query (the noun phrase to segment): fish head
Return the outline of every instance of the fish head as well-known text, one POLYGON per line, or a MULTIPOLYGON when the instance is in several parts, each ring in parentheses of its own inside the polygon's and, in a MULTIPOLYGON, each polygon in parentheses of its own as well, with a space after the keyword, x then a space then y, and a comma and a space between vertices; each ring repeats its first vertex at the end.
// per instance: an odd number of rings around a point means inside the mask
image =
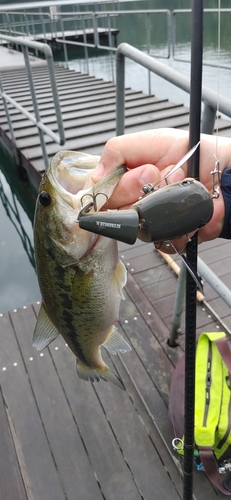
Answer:
POLYGON ((94 184, 91 178, 92 171, 97 165, 99 161, 99 157, 73 151, 61 151, 56 154, 52 160, 50 166, 44 174, 40 184, 39 192, 36 205, 34 229, 36 247, 36 238, 39 239, 45 249, 58 263, 64 267, 76 263, 88 254, 96 243, 98 236, 79 227, 78 220, 79 213, 88 205, 88 213, 95 210, 99 211, 113 192, 120 178, 127 169, 124 167, 120 167, 107 177, 94 184))

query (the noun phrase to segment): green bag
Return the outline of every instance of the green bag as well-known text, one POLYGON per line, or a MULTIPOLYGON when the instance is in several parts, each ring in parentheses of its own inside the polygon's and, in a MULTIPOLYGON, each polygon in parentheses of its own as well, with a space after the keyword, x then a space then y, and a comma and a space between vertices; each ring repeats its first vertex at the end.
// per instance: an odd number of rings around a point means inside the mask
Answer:
MULTIPOLYGON (((221 332, 209 332, 201 334, 198 340, 196 352, 195 402, 195 462, 197 470, 203 470, 214 485, 226 495, 231 495, 231 353, 228 346, 225 333, 221 332)), ((183 456, 184 402, 184 355, 177 365, 172 377, 169 402, 169 417, 174 447, 179 454, 183 456)))

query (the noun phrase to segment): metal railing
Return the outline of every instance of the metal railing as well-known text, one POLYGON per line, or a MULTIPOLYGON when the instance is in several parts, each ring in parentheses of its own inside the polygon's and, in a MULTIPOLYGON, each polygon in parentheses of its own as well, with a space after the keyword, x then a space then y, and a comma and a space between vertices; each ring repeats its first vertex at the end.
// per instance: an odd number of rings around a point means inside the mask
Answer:
MULTIPOLYGON (((186 14, 186 15, 191 13, 191 9, 176 9, 172 11, 172 56, 175 61, 182 62, 190 63, 190 57, 188 58, 177 57, 176 54, 176 49, 177 43, 176 38, 177 20, 177 16, 181 15, 182 14, 186 14)), ((231 14, 231 8, 219 8, 221 9, 215 8, 205 8, 203 11, 204 14, 231 14)), ((205 66, 216 67, 217 69, 217 64, 215 64, 211 62, 206 62, 204 59, 203 64, 205 66)), ((223 69, 229 69, 230 71, 230 66, 222 64, 219 64, 219 67, 223 69)), ((189 50, 190 48, 190 42, 189 44, 189 50)))
MULTIPOLYGON (((117 135, 120 135, 124 133, 125 98, 125 59, 126 57, 141 65, 162 78, 188 93, 190 93, 190 79, 179 72, 158 61, 127 43, 123 43, 118 46, 116 54, 116 130, 117 135)), ((219 102, 217 102, 217 93, 208 88, 209 87, 202 86, 202 100, 204 104, 204 109, 202 119, 202 125, 201 129, 203 133, 212 134, 214 129, 214 125, 217 109, 225 115, 231 118, 231 100, 219 95, 219 102)))
MULTIPOLYGON (((65 65, 68 68, 68 47, 84 47, 84 52, 86 72, 89 72, 88 55, 88 49, 96 49, 109 51, 110 57, 111 75, 111 79, 114 83, 114 56, 116 49, 114 41, 117 30, 115 27, 115 19, 120 19, 126 16, 141 16, 144 20, 143 24, 146 35, 146 39, 145 44, 147 53, 151 52, 151 37, 152 25, 157 26, 158 20, 158 16, 166 16, 166 22, 165 41, 160 54, 157 48, 154 52, 152 46, 152 54, 156 57, 169 58, 171 51, 171 40, 172 36, 171 19, 171 13, 169 9, 102 10, 81 12, 69 11, 62 12, 58 10, 56 16, 51 12, 45 12, 40 8, 39 12, 29 11, 0 11, 4 21, 0 25, 0 31, 15 36, 24 36, 36 38, 42 38, 46 42, 53 40, 58 44, 63 46, 63 50, 65 65), (104 30, 104 39, 107 34, 107 44, 101 44, 100 33, 104 30), (93 36, 93 42, 89 44, 88 37, 90 31, 93 36), (76 36, 76 40, 67 39, 72 32, 72 37, 76 36), (83 41, 78 41, 77 36, 81 33, 83 41)), ((151 90, 150 74, 148 75, 150 94, 151 90)), ((129 41, 129 32, 126 41, 129 41)))
POLYGON ((65 144, 65 135, 60 106, 56 82, 54 65, 52 52, 50 47, 45 44, 31 40, 11 37, 6 35, 0 35, 0 40, 10 43, 15 43, 17 40, 17 45, 21 46, 24 57, 26 71, 34 110, 34 115, 9 95, 9 93, 5 92, 3 82, 0 74, 0 96, 3 100, 5 110, 13 146, 13 150, 15 159, 18 165, 20 163, 16 139, 8 105, 9 104, 13 106, 31 121, 37 127, 41 145, 45 167, 47 168, 49 164, 46 148, 46 144, 44 134, 46 134, 50 137, 57 143, 61 145, 65 144), (57 122, 59 135, 56 134, 41 120, 35 86, 34 87, 33 77, 28 48, 31 48, 39 52, 42 52, 46 59, 51 88, 53 96, 54 106, 57 122))

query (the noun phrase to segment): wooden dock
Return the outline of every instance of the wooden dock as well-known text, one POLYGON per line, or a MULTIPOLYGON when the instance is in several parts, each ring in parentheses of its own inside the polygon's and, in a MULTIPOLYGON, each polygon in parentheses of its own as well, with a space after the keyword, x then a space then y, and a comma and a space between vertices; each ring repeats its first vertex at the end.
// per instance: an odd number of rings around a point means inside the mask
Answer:
MULTIPOLYGON (((46 40, 52 47, 58 50, 63 49, 62 43, 59 43, 59 38, 62 42, 64 35, 66 40, 71 41, 84 42, 84 38, 86 37, 86 42, 93 44, 95 43, 95 30, 92 28, 87 28, 83 31, 82 29, 70 30, 65 30, 65 34, 61 31, 50 33, 46 33, 34 34, 33 37, 34 40, 43 42, 46 40)), ((113 40, 115 46, 117 45, 116 38, 119 32, 119 30, 115 28, 105 28, 97 27, 97 31, 99 40, 101 45, 109 45, 109 36, 111 36, 113 40)), ((75 45, 75 50, 79 47, 75 45)))
MULTIPOLYGON (((119 329, 132 345, 132 351, 121 356, 109 356, 103 349, 103 356, 106 362, 118 372, 126 387, 126 393, 112 384, 103 382, 93 384, 80 380, 76 374, 75 357, 61 337, 42 353, 38 353, 32 346, 32 336, 39 304, 31 304, 0 315, 0 336, 1 340, 0 361, 1 382, 0 403, 0 500, 86 500, 139 500, 182 499, 182 478, 173 457, 167 413, 170 380, 175 364, 184 351, 184 334, 179 339, 179 346, 173 349, 167 345, 176 290, 176 276, 167 266, 152 244, 138 243, 131 247, 120 243, 120 254, 129 271, 126 289, 126 299, 121 305, 119 329)), ((219 240, 202 246, 200 256, 229 283, 231 279, 230 266, 230 243, 219 240)), ((194 494, 196 500, 208 498, 214 500, 225 497, 215 491, 202 472, 194 472, 194 494)), ((197 306, 197 333, 222 328, 201 303, 197 306)), ((215 305, 221 318, 231 327, 230 311, 205 283, 206 300, 215 305)))
MULTIPOLYGON (((50 159, 60 149, 78 150, 94 154, 100 154, 104 145, 109 138, 115 135, 115 84, 91 76, 66 69, 62 66, 56 65, 55 70, 59 96, 64 124, 66 140, 65 145, 61 147, 50 138, 46 136, 47 152, 50 159)), ((126 89, 125 120, 125 129, 126 133, 152 128, 157 128, 166 126, 187 129, 189 124, 189 110, 181 104, 177 104, 153 95, 147 95, 140 91, 126 89)), ((22 166, 25 168, 32 183, 37 188, 44 170, 44 163, 37 128, 24 116, 9 104, 10 112, 22 166)), ((57 132, 57 127, 52 94, 50 90, 48 72, 46 66, 34 66, 33 75, 41 118, 53 131, 57 132)), ((33 106, 24 67, 18 68, 16 72, 13 67, 1 71, 3 85, 6 92, 29 111, 33 113, 33 106)), ((9 150, 13 150, 3 103, 0 101, 0 137, 9 150)), ((231 120, 219 119, 219 133, 223 135, 231 135, 231 120)))
MULTIPOLYGON (((176 276, 151 244, 137 243, 133 246, 119 245, 121 256, 128 270, 128 282, 126 286, 126 299, 121 305, 119 329, 132 345, 132 351, 121 356, 110 356, 104 349, 103 356, 106 362, 118 372, 126 387, 126 393, 109 383, 90 384, 79 379, 76 373, 74 356, 61 337, 40 354, 32 347, 32 337, 39 304, 28 304, 0 315, 0 500, 156 500, 181 500, 183 487, 178 461, 172 450, 167 413, 170 381, 174 367, 184 350, 184 334, 179 337, 179 346, 173 349, 168 346, 177 282, 176 276)), ((66 132, 67 141, 63 149, 73 149, 99 154, 106 141, 115 134, 115 86, 111 83, 56 66, 56 76, 66 132)), ((163 126, 188 129, 188 109, 163 99, 126 89, 126 132, 163 126)), ((37 187, 44 169, 37 131, 24 116, 12 108, 11 113, 22 163, 35 187, 37 187)), ((230 243, 219 239, 200 246, 200 256, 225 283, 230 287, 230 243)), ((5 90, 32 112, 33 108, 23 66, 17 70, 5 68, 1 73, 5 90)), ((57 130, 51 94, 47 88, 48 76, 46 67, 34 65, 33 72, 42 116, 47 124, 51 124, 53 130, 57 130)), ((194 500, 215 500, 225 498, 222 494, 217 493, 202 472, 194 472, 194 500)), ((205 299, 223 322, 231 329, 230 309, 205 282, 205 299)), ((197 305, 197 332, 224 329, 203 303, 197 305)), ((7 123, 2 104, 0 104, 0 137, 8 149, 12 147, 7 123)), ((230 120, 219 119, 219 134, 229 135, 231 131, 230 120)), ((49 158, 53 156, 60 147, 47 138, 49 158)), ((181 324, 184 331, 184 317, 181 324)))
MULTIPOLYGON (((27 39, 36 41, 44 43, 44 42, 48 43, 51 47, 53 51, 58 51, 63 50, 63 40, 82 43, 86 40, 86 43, 91 44, 94 48, 95 42, 95 30, 92 28, 87 28, 83 31, 82 29, 69 30, 65 30, 65 32, 59 31, 48 32, 40 33, 35 33, 27 35, 27 39)), ((117 37, 119 30, 115 28, 105 28, 97 27, 97 34, 99 41, 100 45, 109 46, 109 37, 111 37, 113 41, 113 46, 116 47, 117 45, 117 37)), ((75 50, 82 47, 75 44, 69 44, 68 49, 71 50, 72 48, 75 50)), ((11 46, 14 50, 17 46, 17 44, 11 43, 11 46)), ((3 45, 6 45, 8 43, 3 41, 3 45)), ((32 48, 31 50, 32 54, 34 51, 32 48)))

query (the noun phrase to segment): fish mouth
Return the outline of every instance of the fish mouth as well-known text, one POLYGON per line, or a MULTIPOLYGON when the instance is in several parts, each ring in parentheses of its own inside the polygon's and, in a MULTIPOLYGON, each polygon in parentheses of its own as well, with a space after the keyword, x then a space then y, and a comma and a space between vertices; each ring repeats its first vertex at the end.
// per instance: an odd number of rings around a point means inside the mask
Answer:
POLYGON ((119 167, 106 177, 94 184, 91 178, 91 172, 98 164, 100 157, 74 151, 61 151, 55 155, 51 163, 50 175, 52 184, 56 190, 57 195, 57 203, 63 207, 75 209, 78 219, 78 214, 87 207, 87 211, 99 211, 105 204, 112 194, 117 184, 122 176, 127 170, 124 166, 119 167))
MULTIPOLYGON (((55 188, 64 199, 66 199, 67 194, 75 196, 83 189, 89 178, 91 170, 97 166, 100 157, 74 151, 59 151, 54 157, 51 162, 50 175, 50 180, 55 188)), ((65 201, 70 203, 70 199, 65 201)))

